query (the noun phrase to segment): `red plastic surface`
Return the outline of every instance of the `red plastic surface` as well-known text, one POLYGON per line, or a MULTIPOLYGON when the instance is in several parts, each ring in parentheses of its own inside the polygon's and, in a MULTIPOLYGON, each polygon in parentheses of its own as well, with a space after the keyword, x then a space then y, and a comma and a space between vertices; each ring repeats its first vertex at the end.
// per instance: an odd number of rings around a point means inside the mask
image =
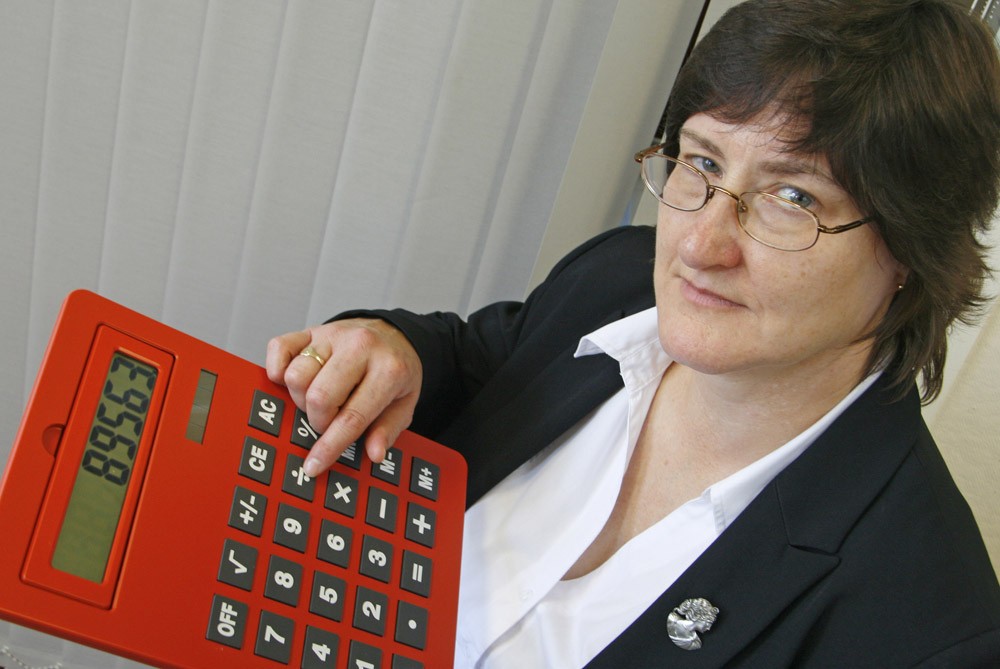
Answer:
MULTIPOLYGON (((451 666, 453 659, 466 473, 465 461, 455 452, 406 431, 395 444, 404 454, 398 494, 400 512, 393 535, 366 524, 362 513, 351 519, 324 508, 326 473, 316 479, 316 494, 310 503, 281 492, 285 455, 306 453, 289 442, 295 409, 285 389, 268 381, 263 368, 84 290, 69 295, 55 328, 0 486, 0 617, 120 655, 163 667, 274 668, 282 665, 253 653, 260 612, 265 609, 296 621, 289 667, 301 666, 306 625, 339 635, 337 654, 328 658, 328 667, 346 667, 350 644, 355 640, 380 649, 386 669, 397 654, 434 668, 451 666), (104 355, 110 344, 159 365, 157 417, 149 416, 104 582, 80 589, 82 579, 54 573, 49 561, 73 479, 82 452, 76 424, 93 417, 93 375, 104 373, 94 355, 104 355), (309 583, 306 578, 297 608, 264 597, 268 554, 302 563, 306 574, 317 568, 348 581, 343 622, 334 622, 308 612, 309 583), (206 639, 215 594, 247 603, 250 613, 241 650, 206 639), (228 537, 261 550, 251 593, 217 581, 224 543, 228 537), (260 539, 227 525, 236 485, 261 491, 269 500, 260 539), (313 518, 304 554, 272 543, 277 507, 282 501, 310 512, 313 518), (318 560, 319 526, 324 517, 352 528, 355 538, 348 570, 318 560), (380 637, 352 626, 356 584, 388 595, 386 634, 380 637), (362 534, 392 542, 397 555, 388 585, 357 573, 362 534), (277 447, 278 461, 269 487, 238 475, 245 435, 277 447), (199 375, 203 368, 219 375, 202 445, 184 438, 199 375), (400 600, 428 609, 429 625, 425 650, 416 650, 393 639, 397 605, 400 600), (402 550, 415 550, 433 559, 432 595, 426 599, 399 588, 402 550), (273 437, 248 426, 254 390, 262 390, 285 401, 280 436, 273 437), (429 549, 403 538, 406 504, 411 501, 434 509, 437 515, 435 547, 429 549), (411 456, 433 461, 441 468, 438 500, 430 501, 409 491, 411 456)), ((368 481, 362 472, 359 496, 367 495, 368 481)))

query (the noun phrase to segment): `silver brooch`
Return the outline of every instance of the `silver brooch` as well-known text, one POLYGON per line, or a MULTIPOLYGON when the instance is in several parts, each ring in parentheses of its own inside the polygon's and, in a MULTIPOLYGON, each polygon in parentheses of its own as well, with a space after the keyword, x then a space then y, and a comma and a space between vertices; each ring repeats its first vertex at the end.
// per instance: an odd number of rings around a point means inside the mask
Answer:
POLYGON ((697 632, 708 632, 716 620, 719 612, 718 608, 713 606, 707 599, 701 598, 686 599, 668 615, 667 628, 670 639, 679 647, 686 650, 696 650, 701 648, 702 641, 697 632))

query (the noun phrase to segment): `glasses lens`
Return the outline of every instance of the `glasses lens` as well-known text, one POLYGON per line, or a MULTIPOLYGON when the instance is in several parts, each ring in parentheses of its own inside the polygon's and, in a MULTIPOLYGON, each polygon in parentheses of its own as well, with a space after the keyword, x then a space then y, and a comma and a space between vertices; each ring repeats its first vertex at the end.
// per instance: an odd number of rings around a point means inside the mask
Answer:
POLYGON ((645 157, 642 164, 644 179, 647 186, 665 205, 684 211, 694 211, 704 206, 708 195, 708 185, 701 173, 682 163, 656 152, 645 157))
POLYGON ((817 220, 809 211, 787 200, 763 192, 743 193, 742 206, 738 207, 740 225, 750 236, 764 244, 778 249, 791 251, 804 250, 814 245, 819 235, 817 220))

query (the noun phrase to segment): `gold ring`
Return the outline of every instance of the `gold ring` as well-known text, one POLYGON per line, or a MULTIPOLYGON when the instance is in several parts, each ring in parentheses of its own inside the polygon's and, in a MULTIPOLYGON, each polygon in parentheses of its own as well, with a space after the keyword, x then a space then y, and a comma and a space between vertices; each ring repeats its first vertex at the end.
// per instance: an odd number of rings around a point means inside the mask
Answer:
POLYGON ((317 352, 311 345, 309 345, 301 351, 299 355, 311 358, 315 361, 322 367, 325 363, 325 361, 317 352))

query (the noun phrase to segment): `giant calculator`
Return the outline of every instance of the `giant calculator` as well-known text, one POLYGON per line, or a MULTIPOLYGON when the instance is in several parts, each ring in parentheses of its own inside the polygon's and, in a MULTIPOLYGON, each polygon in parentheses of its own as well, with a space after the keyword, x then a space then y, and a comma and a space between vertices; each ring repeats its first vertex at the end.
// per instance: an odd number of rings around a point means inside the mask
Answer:
POLYGON ((406 431, 379 465, 366 460, 359 445, 348 449, 332 469, 313 480, 302 473, 303 458, 317 436, 283 388, 268 381, 264 369, 90 292, 76 291, 67 298, 55 328, 0 486, 0 617, 157 666, 174 667, 409 669, 450 667, 453 662, 466 470, 458 453, 406 431))

